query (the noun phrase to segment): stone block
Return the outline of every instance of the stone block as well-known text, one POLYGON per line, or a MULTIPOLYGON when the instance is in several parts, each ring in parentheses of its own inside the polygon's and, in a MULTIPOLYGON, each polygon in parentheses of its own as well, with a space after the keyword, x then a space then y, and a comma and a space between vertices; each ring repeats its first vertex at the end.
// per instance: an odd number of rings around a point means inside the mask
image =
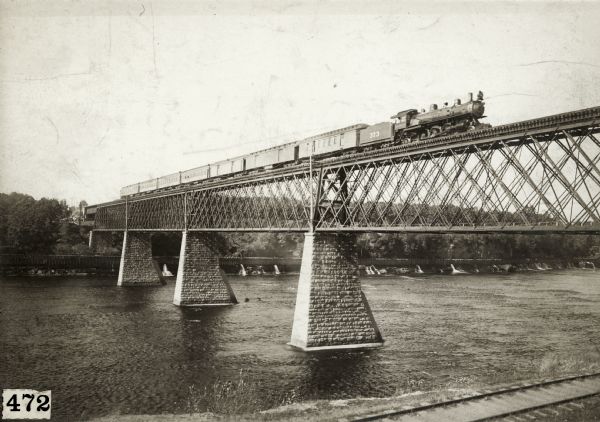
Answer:
POLYGON ((137 286, 160 285, 161 281, 153 260, 150 233, 126 231, 124 235, 120 266, 118 280, 118 286, 137 286))
POLYGON ((358 279, 358 259, 356 249, 356 234, 307 233, 305 239, 291 340, 289 344, 306 351, 339 348, 360 348, 380 346, 383 342, 382 338, 358 279))
POLYGON ((237 303, 235 296, 224 274, 219 265, 219 257, 212 235, 208 233, 194 232, 184 232, 183 234, 173 304, 181 306, 231 305, 237 303))

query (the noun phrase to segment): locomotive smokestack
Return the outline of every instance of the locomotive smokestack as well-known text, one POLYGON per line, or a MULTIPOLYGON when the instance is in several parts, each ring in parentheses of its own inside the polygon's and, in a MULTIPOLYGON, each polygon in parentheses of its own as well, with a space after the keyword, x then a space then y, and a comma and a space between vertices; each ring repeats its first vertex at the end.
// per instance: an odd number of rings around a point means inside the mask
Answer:
POLYGON ((471 102, 473 101, 473 94, 474 93, 470 92, 468 94, 468 101, 471 102))

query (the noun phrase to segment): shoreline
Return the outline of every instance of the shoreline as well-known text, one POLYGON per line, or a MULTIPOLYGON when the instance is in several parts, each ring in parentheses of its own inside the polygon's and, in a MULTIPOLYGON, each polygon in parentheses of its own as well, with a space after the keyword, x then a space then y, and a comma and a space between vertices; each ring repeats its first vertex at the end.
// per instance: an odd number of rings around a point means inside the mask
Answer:
MULTIPOLYGON (((572 266, 549 266, 536 268, 512 266, 507 269, 498 268, 492 269, 488 268, 476 269, 465 267, 457 267, 453 270, 451 267, 434 269, 430 268, 425 268, 422 272, 408 271, 404 271, 404 268, 392 268, 388 267, 380 269, 381 273, 377 274, 365 272, 364 267, 359 269, 359 277, 364 280, 381 278, 400 277, 422 278, 434 276, 451 275, 460 275, 464 276, 494 274, 535 273, 572 270, 585 271, 594 271, 599 267, 572 266)), ((114 271, 99 271, 92 268, 83 271, 71 269, 61 269, 39 270, 35 269, 13 270, 5 270, 0 273, 1 277, 25 277, 30 278, 53 277, 86 277, 99 276, 108 277, 118 275, 118 269, 114 271)), ((244 275, 234 272, 228 272, 224 271, 225 275, 243 278, 266 277, 274 277, 297 276, 301 273, 297 271, 282 272, 278 274, 271 272, 244 275)), ((176 271, 174 271, 172 276, 165 276, 159 273, 159 277, 168 280, 175 280, 176 276, 176 271)))
MULTIPOLYGON (((374 414, 414 407, 419 407, 462 398, 479 394, 483 391, 494 391, 525 384, 532 384, 545 381, 549 378, 540 374, 535 377, 489 384, 477 383, 471 386, 451 387, 426 391, 414 391, 386 397, 359 397, 343 399, 321 399, 296 402, 282 405, 250 413, 232 414, 224 414, 209 412, 197 412, 178 414, 169 413, 163 414, 114 414, 90 419, 97 422, 121 421, 125 422, 158 421, 239 421, 245 422, 256 421, 286 421, 297 422, 309 420, 331 421, 352 420, 374 414)), ((555 379, 581 375, 567 372, 555 375, 555 379)))
MULTIPOLYGON (((360 277, 413 276, 417 277, 439 274, 478 274, 524 272, 572 269, 592 269, 600 267, 600 257, 571 257, 569 258, 519 258, 507 259, 493 258, 483 259, 461 258, 452 259, 378 258, 359 259, 358 268, 360 277)), ((120 256, 89 255, 16 255, 0 255, 0 275, 9 277, 18 276, 80 276, 113 275, 119 274, 120 256)), ((301 265, 301 258, 293 257, 284 258, 268 257, 220 257, 220 267, 226 275, 240 275, 242 267, 248 276, 299 275, 301 265)), ((179 258, 175 256, 153 256, 158 272, 166 265, 173 275, 177 273, 179 258)))

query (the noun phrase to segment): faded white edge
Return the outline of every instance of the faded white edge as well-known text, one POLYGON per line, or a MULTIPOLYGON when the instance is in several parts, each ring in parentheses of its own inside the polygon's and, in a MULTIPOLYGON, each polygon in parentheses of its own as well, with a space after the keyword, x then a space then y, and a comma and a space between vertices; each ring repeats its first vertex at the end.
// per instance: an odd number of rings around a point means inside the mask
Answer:
POLYGON ((354 349, 373 348, 377 348, 383 346, 384 342, 376 343, 366 343, 360 344, 342 345, 326 346, 310 347, 306 347, 298 345, 292 344, 291 342, 286 344, 288 345, 306 352, 318 351, 333 350, 354 349))
POLYGON ((184 307, 213 307, 228 306, 232 306, 237 304, 232 302, 228 303, 223 303, 199 304, 182 304, 179 302, 175 302, 174 300, 173 304, 177 306, 184 307))
POLYGON ((185 254, 187 239, 187 229, 182 234, 182 238, 180 248, 180 252, 178 265, 178 269, 176 277, 176 281, 174 293, 173 304, 181 307, 181 300, 184 271, 184 267, 186 258, 186 252, 185 254))
POLYGON ((117 286, 123 286, 124 265, 126 249, 127 248, 128 234, 127 229, 124 233, 121 255, 119 271, 118 278, 117 286))

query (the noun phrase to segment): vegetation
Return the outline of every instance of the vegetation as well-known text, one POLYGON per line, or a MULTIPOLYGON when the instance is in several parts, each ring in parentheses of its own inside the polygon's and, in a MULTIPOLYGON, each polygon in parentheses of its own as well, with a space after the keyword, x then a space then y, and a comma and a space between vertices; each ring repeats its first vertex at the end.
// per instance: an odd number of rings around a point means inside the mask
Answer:
POLYGON ((275 394, 270 403, 264 403, 257 394, 260 389, 265 388, 261 383, 247 374, 240 370, 237 379, 229 380, 217 379, 201 388, 197 387, 193 384, 188 387, 188 391, 186 407, 187 412, 191 414, 196 414, 204 412, 210 412, 214 414, 225 415, 236 415, 246 413, 248 414, 255 413, 258 408, 288 405, 296 401, 294 392, 286 392, 282 391, 278 394, 275 394))
MULTIPOLYGON (((574 257, 600 257, 600 237, 591 235, 530 235, 496 234, 459 235, 376 233, 358 235, 359 258, 420 258, 443 259, 488 259, 492 258, 505 259, 547 258, 566 259, 574 257)), ((259 233, 239 233, 237 234, 222 234, 221 239, 222 253, 228 255, 245 256, 300 257, 302 253, 303 234, 259 233)))
MULTIPOLYGON (((17 193, 5 194, 0 192, 0 253, 36 253, 45 254, 54 253, 58 254, 81 253, 87 252, 87 229, 81 228, 77 223, 79 212, 79 208, 70 209, 64 200, 42 198, 37 200, 28 195, 17 193)), ((81 202, 80 207, 84 206, 85 202, 81 202)))
POLYGON ((419 258, 423 257, 445 259, 480 259, 499 258, 504 259, 527 258, 557 258, 584 257, 597 255, 600 248, 600 237, 591 235, 549 235, 487 234, 468 235, 464 234, 439 235, 423 234, 390 234, 370 233, 359 237, 360 257, 389 258, 419 258))
POLYGON ((247 256, 289 257, 301 257, 304 235, 297 233, 288 234, 282 233, 234 233, 224 235, 224 244, 228 253, 232 255, 247 256))

